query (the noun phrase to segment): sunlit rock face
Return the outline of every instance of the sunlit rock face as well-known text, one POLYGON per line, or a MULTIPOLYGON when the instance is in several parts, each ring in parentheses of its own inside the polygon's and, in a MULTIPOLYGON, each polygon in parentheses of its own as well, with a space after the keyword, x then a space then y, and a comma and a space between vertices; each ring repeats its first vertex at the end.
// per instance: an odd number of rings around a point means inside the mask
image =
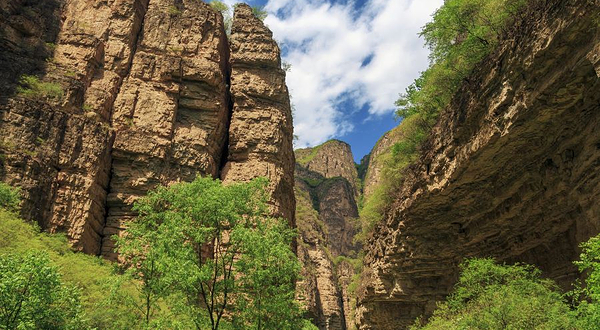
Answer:
POLYGON ((534 8, 523 22, 518 22, 509 38, 473 72, 445 111, 423 148, 424 154, 408 174, 388 211, 366 247, 365 271, 359 293, 357 320, 360 329, 401 329, 410 325, 417 316, 431 313, 437 301, 442 300, 450 291, 457 278, 457 264, 466 257, 489 256, 508 262, 520 261, 535 264, 548 276, 564 286, 577 276, 572 262, 578 255, 578 244, 600 231, 600 37, 597 19, 600 10, 597 1, 551 1, 534 8))
POLYGON ((331 140, 318 147, 296 150, 296 183, 295 187, 297 204, 296 219, 299 231, 298 248, 298 256, 303 265, 302 279, 298 284, 298 297, 308 309, 308 316, 321 329, 342 330, 351 329, 354 323, 351 314, 351 297, 348 288, 355 271, 348 262, 343 261, 343 257, 356 257, 360 247, 353 239, 359 229, 357 224, 358 210, 356 201, 358 182, 357 172, 349 145, 341 141, 331 140))
POLYGON ((280 49, 272 37, 271 31, 258 19, 252 14, 252 8, 244 4, 236 5, 232 27, 230 46, 231 50, 231 97, 233 108, 228 136, 229 142, 227 160, 221 175, 224 181, 245 181, 258 177, 265 177, 269 179, 269 192, 271 196, 271 204, 274 214, 282 216, 294 223, 295 202, 293 189, 294 181, 293 126, 288 90, 285 84, 285 72, 281 68, 280 49))
POLYGON ((20 0, 7 0, 0 3, 0 65, 0 179, 21 187, 24 198, 22 216, 37 222, 49 232, 66 232, 74 247, 85 252, 115 258, 112 236, 121 232, 136 214, 131 210, 133 202, 160 184, 192 180, 197 176, 223 177, 227 181, 242 181, 261 176, 269 177, 274 212, 294 223, 293 165, 291 113, 284 72, 280 69, 279 50, 265 25, 253 16, 249 7, 241 5, 236 11, 231 42, 227 39, 222 16, 204 2, 195 0, 131 0, 109 1, 86 0, 33 2, 20 0), (17 91, 22 75, 36 75, 44 86, 63 91, 60 96, 39 94, 26 97, 17 91))

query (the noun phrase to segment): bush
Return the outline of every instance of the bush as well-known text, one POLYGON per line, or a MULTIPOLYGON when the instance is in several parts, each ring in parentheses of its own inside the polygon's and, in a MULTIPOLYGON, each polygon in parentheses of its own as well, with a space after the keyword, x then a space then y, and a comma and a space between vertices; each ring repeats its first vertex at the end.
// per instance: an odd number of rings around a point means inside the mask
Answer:
POLYGON ((60 100, 63 96, 64 93, 62 88, 59 84, 55 83, 47 82, 40 81, 38 77, 29 75, 23 75, 20 79, 20 83, 22 86, 17 89, 18 93, 24 97, 31 98, 38 98, 42 97, 51 99, 60 100))
POLYGON ((0 207, 12 212, 16 212, 19 207, 20 199, 19 188, 14 188, 3 182, 0 182, 0 207))
POLYGON ((65 286, 55 266, 51 266, 48 254, 38 251, 30 251, 24 254, 13 253, 0 255, 0 326, 4 329, 80 329, 84 327, 83 314, 79 299, 79 292, 76 288, 65 286))
POLYGON ((577 284, 572 296, 576 298, 578 318, 579 319, 578 328, 588 330, 597 329, 597 325, 600 324, 600 235, 598 235, 581 244, 582 252, 579 259, 581 260, 574 262, 581 272, 587 275, 584 288, 577 284))
POLYGON ((134 321, 123 307, 123 300, 116 299, 110 294, 114 287, 114 283, 120 282, 119 295, 134 296, 133 286, 131 280, 123 276, 114 274, 112 264, 98 257, 72 252, 67 239, 64 235, 41 233, 37 226, 18 218, 14 213, 0 209, 0 255, 13 254, 24 255, 32 251, 43 251, 50 260, 50 265, 60 274, 60 278, 66 287, 78 287, 81 305, 89 321, 86 328, 109 329, 136 329, 134 321))
POLYGON ((519 264, 511 266, 498 264, 491 259, 470 259, 461 265, 461 274, 453 293, 448 297, 446 302, 440 304, 427 324, 423 326, 419 319, 411 330, 424 329, 570 329, 575 329, 575 316, 553 282, 549 280, 540 278, 540 271, 531 266, 519 264))

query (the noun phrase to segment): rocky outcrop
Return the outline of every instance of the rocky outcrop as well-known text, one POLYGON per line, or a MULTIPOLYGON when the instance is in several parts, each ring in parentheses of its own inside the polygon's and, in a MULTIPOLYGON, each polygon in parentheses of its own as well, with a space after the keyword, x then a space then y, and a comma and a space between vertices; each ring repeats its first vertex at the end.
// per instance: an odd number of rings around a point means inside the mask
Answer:
POLYGON ((112 175, 107 203, 108 213, 103 234, 102 255, 110 256, 114 248, 111 236, 121 231, 125 223, 135 216, 130 207, 135 200, 160 184, 164 185, 177 181, 192 181, 197 175, 218 177, 222 153, 225 147, 229 114, 229 100, 227 89, 229 78, 228 60, 229 56, 227 40, 221 15, 202 2, 195 0, 187 0, 180 2, 152 1, 146 13, 143 26, 129 72, 122 85, 116 98, 110 125, 117 131, 112 154, 112 175))
POLYGON ((402 135, 399 126, 385 133, 377 142, 368 156, 368 160, 363 160, 366 164, 366 169, 363 180, 363 195, 365 199, 370 197, 383 178, 382 172, 385 162, 385 156, 391 152, 390 149, 394 144, 401 139, 402 135))
POLYGON ((318 213, 313 207, 310 192, 310 186, 299 180, 296 184, 296 198, 297 202, 296 219, 299 231, 298 244, 298 257, 303 266, 297 286, 297 293, 298 299, 307 310, 307 317, 320 329, 345 329, 345 315, 341 298, 341 294, 338 284, 333 257, 329 249, 329 242, 326 237, 326 228, 318 213))
POLYGON ((359 229, 357 224, 358 212, 355 196, 357 192, 354 183, 358 181, 352 155, 349 147, 346 143, 334 140, 317 147, 297 150, 297 159, 306 160, 307 155, 312 155, 310 161, 296 164, 296 198, 298 202, 296 216, 299 232, 298 255, 303 265, 303 280, 298 284, 299 295, 309 309, 309 316, 320 329, 350 329, 353 324, 350 314, 350 294, 348 289, 355 270, 344 260, 355 257, 361 246, 354 242, 354 237, 359 229), (312 163, 312 170, 307 167, 312 163))
POLYGON ((231 94, 233 109, 229 131, 229 146, 227 160, 221 175, 223 181, 245 181, 258 177, 265 177, 269 179, 269 189, 272 197, 271 202, 274 213, 289 219, 293 223, 295 205, 293 185, 294 157, 292 143, 293 131, 291 111, 288 90, 285 84, 285 72, 281 68, 280 49, 272 37, 272 33, 252 12, 252 8, 244 4, 238 4, 235 10, 231 38, 231 94))
POLYGON ((308 170, 318 173, 326 178, 342 177, 348 181, 354 190, 355 198, 360 193, 358 175, 350 147, 347 143, 337 140, 329 140, 321 145, 311 148, 299 149, 295 151, 296 155, 297 161, 301 166, 308 170))
POLYGON ((465 257, 490 256, 506 262, 521 261, 535 264, 548 276, 563 285, 577 275, 572 263, 578 253, 578 244, 600 231, 600 134, 600 35, 597 22, 600 7, 597 1, 557 1, 535 2, 507 40, 473 72, 445 111, 425 145, 420 159, 407 174, 402 186, 368 244, 357 314, 359 329, 401 329, 412 323, 415 317, 433 310, 436 303, 448 294, 457 277, 457 264, 465 257))
POLYGON ((37 220, 43 229, 53 232, 66 232, 74 247, 85 252, 114 258, 112 236, 119 233, 135 214, 130 208, 135 200, 160 184, 191 180, 198 175, 217 177, 222 175, 225 180, 247 180, 260 175, 270 178, 276 212, 294 222, 293 167, 291 114, 284 73, 280 67, 279 50, 265 26, 252 15, 249 6, 240 5, 236 12, 231 46, 226 37, 222 16, 204 2, 195 0, 135 0, 113 1, 81 0, 65 1, 53 0, 38 2, 10 0, 0 3, 0 64, 4 64, 0 70, 0 179, 21 187, 24 196, 23 217, 37 220), (39 77, 27 93, 17 89, 19 79, 25 74, 39 77))

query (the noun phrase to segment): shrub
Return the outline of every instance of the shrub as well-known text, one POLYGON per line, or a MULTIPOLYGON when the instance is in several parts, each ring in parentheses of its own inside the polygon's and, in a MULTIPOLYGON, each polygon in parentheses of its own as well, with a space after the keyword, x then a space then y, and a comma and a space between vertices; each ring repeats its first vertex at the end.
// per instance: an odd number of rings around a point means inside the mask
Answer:
POLYGON ((20 199, 19 188, 14 188, 3 182, 0 182, 0 207, 5 209, 9 211, 16 212, 19 207, 20 199))
POLYGON ((576 298, 578 318, 578 328, 588 330, 597 329, 597 325, 600 324, 600 234, 589 239, 588 241, 581 244, 582 252, 580 256, 580 260, 575 262, 576 265, 582 273, 586 274, 585 287, 578 285, 572 294, 573 297, 576 298))
POLYGON ((541 272, 532 266, 520 264, 511 266, 498 264, 491 259, 471 259, 464 262, 461 266, 461 274, 453 293, 448 297, 446 302, 440 304, 426 326, 421 324, 423 320, 419 320, 411 329, 530 329, 575 329, 575 319, 566 302, 553 282, 540 277, 541 272))
POLYGON ((79 300, 79 291, 73 287, 65 286, 55 266, 51 266, 48 254, 38 251, 30 251, 24 254, 13 253, 0 255, 0 324, 3 329, 79 329, 84 327, 83 314, 79 300))
POLYGON ((253 6, 252 8, 252 12, 256 18, 257 18, 262 21, 264 21, 268 15, 268 13, 264 8, 264 6, 253 6))
POLYGON ((18 93, 24 97, 31 98, 38 98, 42 97, 51 99, 60 100, 63 96, 64 93, 62 88, 59 84, 55 83, 47 82, 40 81, 38 77, 30 75, 23 75, 20 79, 21 86, 17 89, 18 93))

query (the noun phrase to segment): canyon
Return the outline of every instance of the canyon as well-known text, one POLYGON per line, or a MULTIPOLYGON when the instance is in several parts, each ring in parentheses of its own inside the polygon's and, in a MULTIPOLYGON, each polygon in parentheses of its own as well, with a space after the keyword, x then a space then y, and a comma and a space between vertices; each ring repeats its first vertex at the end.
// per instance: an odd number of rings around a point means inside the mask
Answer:
POLYGON ((359 239, 361 206, 385 180, 385 157, 404 134, 398 127, 385 134, 358 166, 347 143, 334 139, 315 147, 293 150, 292 110, 279 48, 271 32, 246 4, 235 8, 229 36, 222 15, 200 0, 5 0, 0 5, 0 180, 19 187, 23 198, 21 216, 51 233, 66 233, 74 250, 116 260, 112 235, 119 235, 136 215, 132 204, 155 187, 207 175, 227 183, 267 176, 271 211, 298 228, 297 252, 302 268, 296 295, 312 322, 321 330, 405 329, 418 317, 431 315, 437 304, 449 294, 458 277, 458 265, 467 257, 492 257, 505 263, 524 262, 535 265, 565 290, 579 274, 573 264, 580 252, 579 244, 600 232, 600 5, 597 0, 555 0, 532 2, 495 50, 465 80, 421 146, 419 158, 405 170, 378 223, 366 239, 359 239), (33 94, 23 90, 24 79, 34 75, 38 80, 33 94))

